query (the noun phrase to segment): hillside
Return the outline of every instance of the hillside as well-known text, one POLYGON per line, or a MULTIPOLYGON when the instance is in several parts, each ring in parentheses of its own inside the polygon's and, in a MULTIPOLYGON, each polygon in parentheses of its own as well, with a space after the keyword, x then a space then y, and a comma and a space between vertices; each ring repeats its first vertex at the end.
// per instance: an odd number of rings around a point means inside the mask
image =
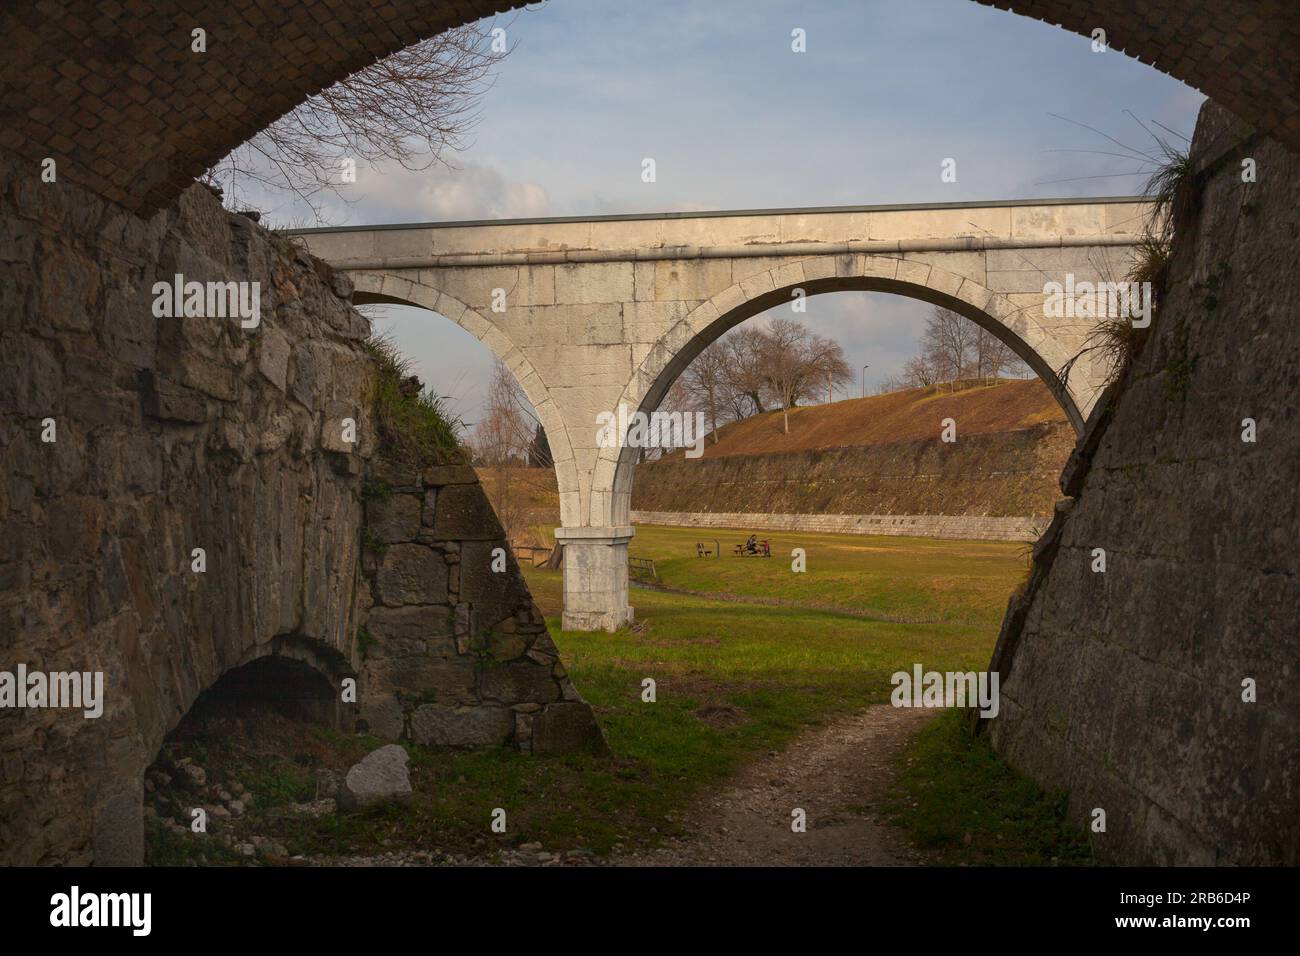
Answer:
MULTIPOLYGON (((718 431, 718 444, 708 443, 704 457, 779 454, 789 452, 918 441, 937 437, 944 417, 955 419, 960 437, 983 433, 1013 431, 1047 423, 1067 424, 1064 413, 1041 379, 1004 380, 990 387, 979 385, 950 392, 946 386, 928 387, 793 409, 789 412, 790 434, 783 433, 783 415, 777 410, 726 425, 718 431)), ((664 460, 681 459, 680 452, 664 460)))
POLYGON ((681 524, 670 513, 741 515, 911 515, 1021 518, 1049 516, 1058 497, 1057 477, 1074 444, 1074 431, 1043 382, 1033 378, 950 390, 945 387, 922 388, 791 410, 789 434, 784 432, 781 412, 771 412, 725 426, 701 459, 686 459, 681 452, 638 467, 631 505, 647 519, 681 524), (957 442, 939 441, 944 418, 956 421, 957 442))
MULTIPOLYGON (((709 514, 842 515, 936 515, 1041 518, 1049 516, 1058 497, 1057 478, 1074 444, 1075 434, 1044 384, 1037 379, 1005 381, 986 387, 917 389, 791 410, 789 435, 783 432, 781 412, 772 412, 725 426, 701 459, 687 459, 680 453, 638 466, 631 505, 636 512, 709 514), (958 440, 950 444, 938 440, 943 418, 957 422, 958 440)), ((550 539, 536 527, 558 523, 558 498, 552 469, 529 469, 516 472, 511 484, 521 538, 550 539)), ((501 477, 495 469, 479 469, 484 488, 500 510, 501 477)))

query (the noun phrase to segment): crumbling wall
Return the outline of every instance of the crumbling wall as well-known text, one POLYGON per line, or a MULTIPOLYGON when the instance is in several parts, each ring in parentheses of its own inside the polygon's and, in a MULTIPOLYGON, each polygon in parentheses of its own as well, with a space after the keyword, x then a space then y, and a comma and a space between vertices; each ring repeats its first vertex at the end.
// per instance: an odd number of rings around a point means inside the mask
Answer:
POLYGON ((1114 402, 1101 402, 1061 480, 1068 496, 1035 552, 1035 569, 1024 595, 1011 601, 991 667, 1001 673, 1002 711, 989 727, 1002 756, 1047 786, 1069 789, 1071 814, 1089 827, 1094 850, 1104 861, 1152 864, 1300 864, 1300 696, 1295 685, 1300 654, 1300 546, 1300 419, 1296 412, 1300 383, 1300 159, 1239 125, 1223 110, 1207 102, 1198 124, 1192 153, 1196 210, 1176 239, 1169 293, 1114 402), (1105 832, 1091 829, 1096 809, 1105 811, 1105 832), (1255 183, 1242 180, 1246 159, 1254 160, 1255 183), (1104 550, 1105 571, 1096 571, 1097 549, 1104 550))

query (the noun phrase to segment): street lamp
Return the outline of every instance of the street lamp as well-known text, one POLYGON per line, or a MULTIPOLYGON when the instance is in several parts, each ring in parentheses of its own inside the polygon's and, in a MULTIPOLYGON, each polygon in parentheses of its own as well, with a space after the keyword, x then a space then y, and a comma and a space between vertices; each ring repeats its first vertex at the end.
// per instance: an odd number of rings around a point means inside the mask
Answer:
POLYGON ((863 365, 862 388, 862 397, 865 398, 866 382, 866 372, 870 365, 863 365))

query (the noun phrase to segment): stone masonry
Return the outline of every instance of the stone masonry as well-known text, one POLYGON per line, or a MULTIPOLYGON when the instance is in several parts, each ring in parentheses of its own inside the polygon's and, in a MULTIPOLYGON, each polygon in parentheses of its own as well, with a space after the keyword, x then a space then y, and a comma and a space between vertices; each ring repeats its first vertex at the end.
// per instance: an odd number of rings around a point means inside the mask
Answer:
POLYGON ((848 290, 893 292, 950 308, 975 322, 1014 349, 1051 389, 1075 428, 1082 426, 1108 369, 1097 354, 1074 363, 1063 385, 1057 374, 1080 350, 1095 321, 1088 315, 1050 308, 1047 284, 1114 282, 1126 275, 1151 210, 1143 197, 870 206, 340 227, 295 231, 310 249, 355 281, 355 302, 411 304, 441 314, 480 339, 512 372, 545 428, 555 463, 562 525, 555 534, 564 547, 564 627, 614 630, 631 619, 626 582, 627 548, 633 534, 629 513, 638 450, 601 439, 600 415, 656 411, 674 381, 700 352, 734 326, 795 296, 848 290))
POLYGON ((1011 601, 991 667, 1001 673, 1001 713, 989 726, 994 746, 1006 759, 1048 787, 1069 790, 1072 818, 1086 826, 1096 807, 1106 812, 1106 831, 1089 833, 1094 850, 1103 862, 1144 864, 1300 865, 1300 626, 1300 548, 1295 537, 1300 526, 1300 324, 1295 317, 1300 295, 1300 161, 1211 103, 1201 113, 1192 152, 1197 211, 1176 238, 1169 293, 1116 399, 1100 404, 1061 480, 1067 499, 1036 549, 1027 592, 1011 601), (1244 182, 1241 163, 1256 160, 1258 181, 1244 182), (1096 548, 1105 549, 1106 572, 1093 572, 1096 548), (1247 418, 1255 422, 1255 442, 1243 441, 1247 418), (1248 703, 1246 681, 1254 681, 1256 700, 1248 703))
MULTIPOLYGON (((363 0, 351 3, 290 0, 150 0, 47 0, 5 5, 0 14, 6 54, 0 64, 0 144, 36 168, 44 157, 56 158, 62 175, 127 208, 149 213, 169 204, 206 168, 312 94, 368 64, 417 40, 520 4, 482 0, 363 0), (192 52, 192 30, 206 30, 207 53, 192 52)), ((1121 50, 1199 89, 1296 150, 1300 147, 1300 28, 1292 0, 1013 0, 980 0, 1065 27, 1086 37, 1102 27, 1117 58, 1121 50)))
POLYGON ((650 512, 632 511, 633 524, 734 530, 747 532, 760 530, 918 537, 967 540, 1035 541, 1050 523, 1047 518, 952 515, 867 515, 671 512, 650 512))
POLYGON ((471 467, 450 464, 421 469, 377 460, 368 487, 360 624, 363 630, 361 675, 365 693, 360 716, 369 732, 387 740, 406 740, 426 746, 478 747, 508 744, 524 752, 545 753, 605 746, 590 709, 570 682, 541 615, 526 587, 504 533, 471 467))
POLYGON ((334 686, 357 676, 361 709, 382 730, 385 699, 412 706, 410 740, 467 745, 490 741, 541 752, 600 742, 589 709, 575 697, 518 574, 485 576, 488 539, 499 535, 481 491, 467 473, 420 482, 416 505, 442 498, 430 544, 394 543, 386 558, 362 571, 363 522, 370 508, 376 533, 397 523, 365 495, 375 443, 371 398, 375 366, 364 345, 370 324, 349 305, 349 281, 287 240, 224 208, 207 188, 195 185, 171 208, 142 219, 68 182, 44 183, 28 166, 0 152, 0 671, 102 672, 105 701, 101 717, 66 708, 0 708, 0 864, 134 863, 142 859, 142 777, 167 735, 205 689, 239 666, 273 654, 306 662, 334 686), (245 329, 237 318, 155 316, 153 286, 178 274, 195 281, 259 283, 260 323, 245 329), (478 706, 502 732, 466 731, 478 706), (400 674, 416 646, 428 647, 427 667, 400 674), (369 659, 361 651, 363 621, 376 635, 369 659), (408 548, 427 552, 427 560, 399 562, 408 548), (347 418, 356 423, 356 443, 343 437, 347 418))

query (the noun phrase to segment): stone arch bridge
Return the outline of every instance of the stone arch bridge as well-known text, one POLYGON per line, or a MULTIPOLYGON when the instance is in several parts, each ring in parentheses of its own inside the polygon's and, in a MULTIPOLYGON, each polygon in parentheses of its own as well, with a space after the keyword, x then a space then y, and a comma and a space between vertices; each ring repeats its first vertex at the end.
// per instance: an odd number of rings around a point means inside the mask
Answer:
POLYGON ((1096 321, 1089 316, 1051 317, 1043 309, 1048 282, 1124 281, 1151 208, 1141 197, 1080 200, 1048 200, 664 214, 331 228, 296 231, 313 254, 348 272, 355 284, 354 302, 410 304, 438 312, 480 338, 516 376, 547 431, 557 473, 562 525, 556 536, 565 546, 564 626, 573 629, 613 629, 629 620, 626 556, 631 535, 630 504, 636 449, 600 448, 598 415, 620 409, 654 411, 676 378, 703 349, 737 323, 797 296, 853 289, 892 292, 941 305, 968 317, 1009 345, 1051 388, 1077 430, 1096 401, 1107 369, 1093 361, 1078 361, 1063 384, 1056 374, 1080 349, 1096 321))

